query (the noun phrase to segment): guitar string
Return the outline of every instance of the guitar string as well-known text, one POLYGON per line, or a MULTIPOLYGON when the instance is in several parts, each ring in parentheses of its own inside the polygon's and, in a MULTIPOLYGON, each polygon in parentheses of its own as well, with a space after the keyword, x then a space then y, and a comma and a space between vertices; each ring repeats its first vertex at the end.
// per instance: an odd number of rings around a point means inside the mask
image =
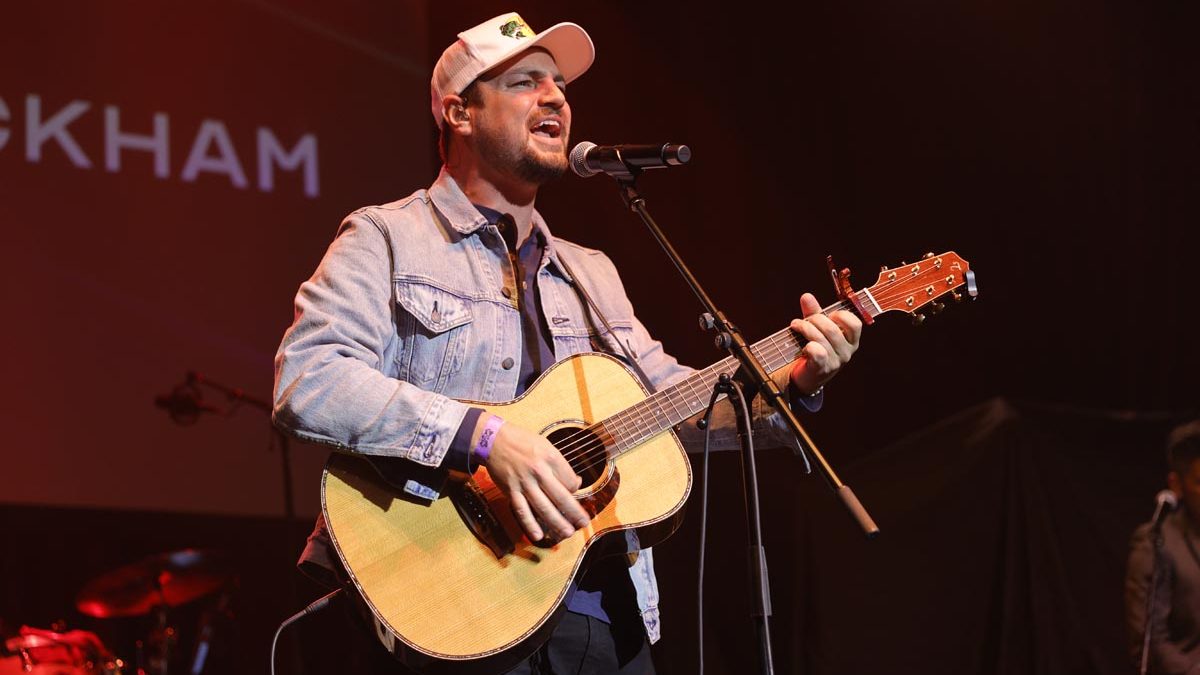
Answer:
MULTIPOLYGON (((695 401, 702 402, 702 397, 697 395, 694 381, 701 381, 705 390, 711 384, 710 377, 726 367, 731 359, 727 358, 720 361, 669 388, 655 394, 605 419, 578 430, 564 442, 560 450, 566 460, 581 459, 599 450, 603 456, 573 468, 580 474, 606 464, 610 457, 609 447, 601 435, 606 433, 612 441, 612 458, 634 449, 654 436, 664 432, 671 425, 661 426, 656 414, 653 423, 647 425, 648 434, 636 428, 627 440, 632 440, 628 448, 620 449, 619 431, 629 431, 627 424, 630 418, 636 421, 641 418, 641 413, 633 413, 638 408, 648 408, 652 413, 660 412, 669 423, 671 417, 659 399, 669 402, 678 416, 680 409, 671 395, 682 393, 681 385, 687 384, 695 401), (610 422, 616 425, 615 429, 608 429, 610 422)), ((789 327, 769 336, 751 347, 760 359, 764 358, 763 352, 774 350, 777 357, 787 357, 787 344, 795 344, 795 337, 789 327)), ((924 275, 919 274, 879 283, 872 297, 881 308, 907 295, 917 295, 921 291, 893 293, 892 286, 910 283, 924 275)), ((827 315, 835 311, 852 308, 853 303, 847 299, 822 309, 821 313, 827 315)), ((963 281, 959 282, 930 299, 938 297, 962 285, 963 281)), ((499 488, 493 484, 484 493, 500 493, 499 488)), ((689 410, 686 397, 679 400, 685 404, 684 410, 689 410)), ((690 412, 679 421, 681 422, 697 413, 690 412)), ((855 294, 862 300, 864 292, 860 291, 855 294)))
MULTIPOLYGON (((665 410, 664 402, 668 403, 678 411, 677 401, 685 403, 685 409, 689 413, 681 417, 680 422, 695 414, 695 410, 688 409, 686 397, 681 396, 681 385, 687 384, 693 391, 693 398, 700 399, 695 394, 694 380, 704 381, 704 389, 708 389, 719 375, 718 371, 725 369, 731 359, 726 359, 700 371, 681 382, 644 399, 624 410, 581 430, 574 435, 564 439, 559 448, 564 457, 570 459, 577 444, 586 443, 596 436, 597 427, 603 427, 613 436, 627 428, 628 418, 641 416, 636 408, 645 408, 652 412, 657 409, 663 411, 663 417, 670 421, 671 417, 665 410)), ((767 351, 773 347, 780 352, 778 345, 771 344, 787 333, 790 328, 769 337, 756 346, 756 351, 767 351)))
MULTIPOLYGON (((615 437, 617 432, 629 430, 625 426, 629 419, 617 419, 624 418, 640 419, 640 415, 630 412, 639 407, 648 408, 650 412, 663 409, 661 403, 655 400, 662 394, 671 390, 664 390, 610 417, 581 429, 564 440, 559 448, 565 459, 570 460, 595 451, 599 430, 604 429, 617 444, 621 441, 615 437), (607 429, 605 422, 617 422, 618 429, 607 429)), ((875 287, 879 292, 874 295, 876 302, 882 306, 908 295, 917 294, 904 291, 897 293, 890 292, 892 286, 908 284, 922 276, 933 273, 928 271, 914 276, 907 276, 879 283, 875 287)), ((775 344, 780 336, 791 330, 785 329, 758 343, 764 350, 773 348, 778 351, 782 349, 779 345, 775 344)), ((725 360, 697 373, 700 377, 693 376, 684 381, 694 389, 691 383, 693 379, 707 380, 707 372, 725 364, 725 360)), ((821 310, 822 314, 828 314, 841 309, 847 308, 853 303, 843 300, 821 310)), ((635 440, 635 445, 643 441, 641 430, 635 430, 631 435, 635 440)), ((677 407, 668 394, 660 397, 667 399, 673 407, 677 407)), ((649 435, 653 436, 667 428, 662 426, 649 435)), ((663 410, 663 416, 669 420, 670 415, 663 410)), ((962 284, 960 283, 941 293, 945 293, 962 284)), ((599 447, 608 447, 600 440, 599 447)), ((648 428, 653 429, 656 424, 651 424, 648 428)), ((597 462, 593 462, 588 468, 595 466, 597 462)))
MULTIPOLYGON (((576 434, 560 441, 559 450, 568 461, 594 450, 594 441, 598 433, 598 428, 604 428, 615 441, 616 434, 626 430, 629 417, 637 418, 640 414, 632 411, 638 408, 648 408, 650 412, 661 410, 664 418, 671 419, 662 402, 655 399, 664 399, 679 412, 673 395, 679 393, 680 385, 687 384, 692 391, 692 398, 701 402, 708 399, 696 395, 694 380, 703 381, 702 390, 710 390, 721 372, 732 365, 733 358, 729 357, 701 371, 668 389, 646 398, 634 405, 603 420, 578 430, 576 434), (615 429, 606 429, 614 425, 615 429)), ((788 359, 784 347, 788 344, 795 344, 789 327, 766 338, 752 347, 762 359, 764 351, 775 350, 784 365, 798 356, 798 349, 788 359)), ((848 301, 841 301, 821 310, 826 314, 849 306, 848 301)), ((694 415, 699 410, 691 410, 675 423, 679 423, 694 415)), ((653 430, 652 436, 666 429, 667 425, 653 430)), ((632 435, 635 439, 641 435, 638 429, 632 435)), ((677 400, 687 403, 686 396, 677 400)))
MULTIPOLYGON (((606 430, 618 444, 621 440, 615 437, 625 431, 633 431, 627 435, 637 440, 634 444, 643 441, 641 429, 629 430, 629 418, 638 419, 641 415, 636 408, 648 408, 650 412, 661 410, 665 419, 671 419, 660 399, 664 399, 679 412, 673 394, 679 394, 680 385, 687 384, 692 391, 692 399, 702 403, 708 399, 697 394, 694 381, 699 380, 702 384, 700 389, 708 391, 725 368, 733 365, 733 359, 729 357, 697 373, 674 386, 647 398, 601 421, 580 429, 576 433, 560 442, 559 450, 568 461, 593 451, 595 447, 595 441, 600 429, 606 430)), ((798 354, 798 349, 788 359, 783 347, 796 344, 788 327, 768 337, 752 347, 762 359, 762 353, 774 349, 783 365, 794 360, 798 354)), ((821 310, 828 314, 849 304, 843 301, 821 310)), ((647 430, 652 430, 651 436, 664 431, 668 425, 656 429, 650 424, 647 430)), ((696 414, 699 410, 691 410, 675 423, 679 423, 696 414)), ((682 396, 677 399, 685 403, 686 410, 687 397, 682 396)))
POLYGON ((953 285, 937 292, 936 284, 946 281, 941 275, 941 270, 936 269, 932 271, 920 272, 915 275, 910 275, 902 277, 879 284, 879 292, 872 291, 872 296, 883 305, 908 295, 917 295, 924 292, 930 286, 935 287, 935 295, 930 297, 939 297, 957 288, 965 283, 965 270, 950 270, 954 272, 962 272, 946 275, 954 277, 953 285), (914 284, 917 280, 922 280, 926 275, 937 276, 934 283, 926 284, 925 288, 921 288, 921 282, 914 284), (903 290, 897 293, 891 287, 897 285, 912 285, 917 287, 914 291, 903 290), (895 294, 886 294, 890 291, 895 294))
MULTIPOLYGON (((666 399, 678 413, 679 409, 671 395, 682 393, 680 385, 686 384, 698 405, 704 399, 696 393, 696 381, 702 383, 704 389, 714 382, 713 377, 733 360, 727 358, 701 371, 672 387, 647 398, 601 421, 580 429, 566 439, 560 450, 567 461, 587 459, 588 461, 572 468, 579 474, 604 465, 612 458, 634 449, 654 436, 664 432, 671 424, 661 425, 656 414, 653 422, 646 425, 646 429, 640 429, 640 421, 646 411, 637 412, 637 408, 647 408, 651 412, 660 412, 668 422, 672 419, 659 399, 666 399), (602 454, 599 458, 588 456, 598 451, 602 454), (607 435, 612 445, 605 442, 603 435, 607 435), (629 425, 630 420, 637 422, 638 426, 629 425), (627 448, 619 447, 628 442, 627 448)), ((757 352, 776 351, 779 357, 788 355, 784 350, 788 343, 795 344, 789 328, 775 333, 752 347, 757 352), (791 339, 780 339, 786 336, 791 339)), ((821 310, 823 314, 828 314, 851 304, 845 300, 821 310)), ((894 296, 880 295, 887 303, 906 294, 902 293, 894 296)), ((881 287, 902 283, 898 280, 882 283, 881 287)), ((696 414, 690 411, 681 421, 696 414)), ((687 398, 681 399, 687 411, 687 398)), ((794 360, 795 356, 783 362, 794 360)))
MULTIPOLYGON (((665 431, 668 426, 660 423, 657 416, 661 413, 669 423, 672 419, 666 410, 662 399, 676 409, 680 422, 695 414, 694 409, 704 400, 695 389, 707 390, 716 380, 719 371, 726 370, 730 360, 723 360, 689 378, 684 382, 691 391, 690 399, 696 402, 696 406, 688 405, 688 397, 678 385, 646 399, 602 421, 581 430, 559 448, 567 461, 588 460, 572 467, 581 474, 607 463, 610 455, 614 457, 633 449, 650 438, 665 431), (654 415, 654 422, 642 430, 640 421, 647 411, 654 415), (677 398, 684 403, 689 415, 678 415, 677 398), (605 433, 612 439, 613 454, 607 451, 610 446, 600 436, 605 433), (588 456, 602 451, 601 456, 588 456)), ((785 329, 762 341, 755 349, 761 359, 769 351, 774 350, 783 364, 793 361, 798 351, 790 329, 785 329), (793 346, 793 353, 789 356, 785 350, 789 344, 793 346)))
MULTIPOLYGON (((701 404, 707 399, 696 393, 695 379, 702 382, 701 390, 709 389, 719 376, 732 359, 726 359, 694 375, 683 382, 650 397, 606 419, 579 430, 558 448, 568 461, 585 456, 599 448, 609 447, 599 438, 601 431, 606 431, 616 446, 628 442, 631 446, 618 451, 617 455, 631 449, 645 440, 666 430, 671 424, 659 426, 658 415, 644 430, 628 424, 630 417, 636 421, 643 413, 635 412, 638 407, 662 411, 664 418, 670 422, 671 418, 658 398, 666 398, 678 412, 678 407, 671 397, 682 384, 687 384, 692 394, 691 398, 701 404)), ((786 353, 778 343, 781 337, 788 335, 791 329, 785 329, 762 341, 755 349, 760 352, 774 349, 785 364, 795 358, 785 359, 786 353)), ((603 460, 591 459, 589 464, 581 465, 583 471, 607 462, 608 452, 603 460)), ((674 423, 679 423, 694 415, 699 410, 689 409, 689 413, 674 423)), ((685 405, 688 400, 681 398, 685 405)), ((786 341, 795 344, 792 339, 786 341)))
MULTIPOLYGON (((660 401, 654 401, 651 397, 603 421, 581 429, 559 448, 566 460, 581 462, 572 468, 582 473, 607 463, 610 457, 615 457, 637 447, 648 439, 665 431, 670 425, 659 422, 658 414, 654 414, 654 423, 649 424, 643 429, 641 424, 629 424, 631 417, 635 422, 643 413, 637 408, 648 408, 661 413, 669 423, 672 419, 660 401), (604 436, 608 436, 609 442, 605 442, 604 436), (603 450, 598 456, 592 454, 603 450)), ((706 398, 696 393, 697 385, 704 391, 715 382, 721 368, 711 367, 687 382, 694 405, 689 407, 682 391, 664 390, 665 397, 677 411, 676 415, 680 422, 694 415, 706 398), (680 394, 679 400, 684 402, 688 415, 680 415, 675 404, 674 394, 680 394), (703 384, 695 384, 696 379, 703 384)), ((786 353, 777 338, 771 346, 782 355, 786 353)), ((784 364, 795 358, 781 359, 784 364)))

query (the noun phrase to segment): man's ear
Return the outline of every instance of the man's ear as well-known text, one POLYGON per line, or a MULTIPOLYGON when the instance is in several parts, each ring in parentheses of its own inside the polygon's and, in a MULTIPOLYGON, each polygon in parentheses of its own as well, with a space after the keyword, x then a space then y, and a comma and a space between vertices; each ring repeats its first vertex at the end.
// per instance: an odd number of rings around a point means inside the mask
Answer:
POLYGON ((467 136, 471 134, 471 119, 466 102, 462 97, 455 95, 447 95, 442 101, 443 124, 453 128, 458 135, 467 136))
POLYGON ((1167 482, 1168 488, 1178 496, 1182 497, 1182 483, 1178 474, 1176 471, 1170 471, 1167 475, 1167 482))

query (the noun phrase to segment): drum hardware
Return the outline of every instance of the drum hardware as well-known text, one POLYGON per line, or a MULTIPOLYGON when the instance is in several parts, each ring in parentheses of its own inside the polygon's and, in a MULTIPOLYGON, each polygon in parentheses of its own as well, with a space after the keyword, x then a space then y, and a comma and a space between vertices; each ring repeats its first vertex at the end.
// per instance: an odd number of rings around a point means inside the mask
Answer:
POLYGON ((148 615, 160 609, 164 610, 177 607, 219 590, 233 579, 231 557, 221 552, 212 550, 185 549, 179 551, 154 555, 137 562, 107 572, 89 581, 77 596, 77 609, 86 615, 98 618, 130 617, 148 615))
MULTIPOLYGON (((177 629, 170 624, 169 615, 172 610, 229 587, 234 578, 231 556, 215 550, 186 549, 151 556, 105 573, 89 581, 79 593, 76 600, 77 609, 86 615, 101 619, 147 616, 154 616, 154 624, 145 638, 136 642, 136 658, 138 675, 167 675, 179 637, 177 629)), ((212 632, 207 620, 202 620, 197 648, 203 652, 193 658, 192 673, 202 672, 212 632)), ((230 594, 224 593, 220 601, 220 611, 225 611, 230 594)))
POLYGON ((55 625, 52 630, 39 629, 26 626, 22 627, 18 635, 0 642, 0 675, 121 675, 125 667, 125 662, 114 656, 94 633, 81 630, 66 631, 61 625, 55 625))

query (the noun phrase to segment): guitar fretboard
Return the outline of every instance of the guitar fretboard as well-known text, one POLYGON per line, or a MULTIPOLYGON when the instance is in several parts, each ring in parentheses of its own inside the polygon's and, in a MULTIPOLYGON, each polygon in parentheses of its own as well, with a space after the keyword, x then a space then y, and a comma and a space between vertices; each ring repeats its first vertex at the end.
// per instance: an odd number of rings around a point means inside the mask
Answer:
MULTIPOLYGON (((602 435, 613 439, 607 451, 614 456, 630 450, 658 434, 704 410, 708 404, 714 387, 722 374, 734 375, 740 365, 734 356, 730 356, 674 384, 659 391, 636 404, 599 422, 596 426, 602 435)), ((806 341, 789 327, 777 332, 753 345, 750 350, 760 361, 767 372, 771 373, 791 363, 799 356, 806 341)), ((873 317, 880 312, 868 289, 855 292, 858 306, 873 317)), ((826 315, 839 310, 857 311, 850 300, 843 300, 820 310, 826 315)))

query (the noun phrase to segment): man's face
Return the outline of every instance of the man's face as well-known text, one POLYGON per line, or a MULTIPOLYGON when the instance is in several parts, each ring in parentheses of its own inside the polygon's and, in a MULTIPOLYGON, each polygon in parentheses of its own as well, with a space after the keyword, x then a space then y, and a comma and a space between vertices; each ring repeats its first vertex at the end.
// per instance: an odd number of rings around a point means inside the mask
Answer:
POLYGON ((1194 520, 1200 520, 1200 460, 1193 460, 1188 466, 1187 472, 1181 473, 1173 471, 1168 474, 1168 485, 1181 499, 1189 514, 1194 520))
POLYGON ((566 101, 564 80, 553 58, 544 50, 534 49, 518 55, 497 67, 478 80, 479 105, 470 107, 476 151, 484 164, 507 177, 514 177, 531 184, 540 185, 561 175, 567 167, 568 141, 571 117, 570 108, 566 101))

